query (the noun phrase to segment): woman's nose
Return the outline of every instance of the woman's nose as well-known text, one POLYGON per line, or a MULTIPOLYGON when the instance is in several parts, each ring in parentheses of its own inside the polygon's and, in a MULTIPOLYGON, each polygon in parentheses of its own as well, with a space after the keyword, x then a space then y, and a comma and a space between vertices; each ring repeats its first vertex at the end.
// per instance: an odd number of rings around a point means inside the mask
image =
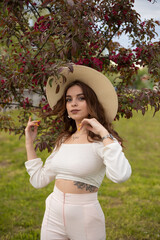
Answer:
POLYGON ((73 100, 72 102, 72 106, 77 106, 77 104, 76 100, 73 100))

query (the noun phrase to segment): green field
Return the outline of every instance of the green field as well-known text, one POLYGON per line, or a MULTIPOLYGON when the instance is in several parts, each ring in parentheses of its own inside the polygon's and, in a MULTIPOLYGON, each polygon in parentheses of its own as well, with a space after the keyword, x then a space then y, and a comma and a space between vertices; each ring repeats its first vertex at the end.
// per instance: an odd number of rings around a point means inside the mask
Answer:
MULTIPOLYGON (((106 222, 107 240, 156 240, 160 239, 160 149, 160 112, 153 118, 153 112, 148 112, 144 117, 140 114, 135 113, 133 118, 129 120, 122 119, 115 124, 116 130, 125 138, 125 153, 131 164, 133 172, 131 177, 127 182, 120 184, 116 184, 111 182, 105 178, 99 190, 99 199, 106 217, 106 222)), ((37 190, 32 187, 29 182, 29 177, 25 169, 24 164, 26 157, 24 139, 19 140, 17 136, 9 136, 5 133, 0 133, 0 223, 0 240, 38 240, 40 237, 40 229, 44 211, 44 206, 45 199, 53 189, 53 183, 49 184, 46 188, 37 190)), ((37 153, 44 159, 48 156, 47 152, 37 153)))

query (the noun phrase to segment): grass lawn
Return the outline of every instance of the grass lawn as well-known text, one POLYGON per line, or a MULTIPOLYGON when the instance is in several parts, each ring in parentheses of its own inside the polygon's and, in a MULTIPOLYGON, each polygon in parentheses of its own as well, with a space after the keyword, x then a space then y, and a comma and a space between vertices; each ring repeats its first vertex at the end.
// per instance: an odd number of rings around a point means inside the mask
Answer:
MULTIPOLYGON (((133 171, 132 176, 127 182, 120 184, 111 183, 106 177, 99 190, 99 199, 106 217, 106 226, 107 236, 106 240, 156 240, 160 239, 160 149, 160 113, 157 113, 153 119, 152 112, 148 112, 145 116, 135 113, 133 118, 129 120, 122 119, 115 124, 116 130, 123 136, 126 141, 125 145, 126 147, 124 151, 132 166, 133 171)), ((36 240, 40 239, 40 229, 43 216, 46 198, 53 189, 53 183, 42 189, 37 190, 32 187, 29 182, 29 177, 25 170, 24 163, 26 159, 25 147, 23 138, 19 141, 18 137, 13 135, 9 136, 5 133, 0 133, 0 223, 0 240, 36 240)), ((37 153, 44 159, 48 156, 47 152, 37 153)))

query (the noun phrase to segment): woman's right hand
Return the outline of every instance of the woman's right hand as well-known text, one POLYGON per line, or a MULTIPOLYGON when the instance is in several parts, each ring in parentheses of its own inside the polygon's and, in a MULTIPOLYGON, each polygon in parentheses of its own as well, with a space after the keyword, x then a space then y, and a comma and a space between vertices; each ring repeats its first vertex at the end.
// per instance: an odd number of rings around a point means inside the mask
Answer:
POLYGON ((38 126, 40 122, 39 120, 37 121, 31 121, 31 117, 29 117, 29 120, 25 129, 26 144, 33 144, 34 140, 36 139, 38 126))

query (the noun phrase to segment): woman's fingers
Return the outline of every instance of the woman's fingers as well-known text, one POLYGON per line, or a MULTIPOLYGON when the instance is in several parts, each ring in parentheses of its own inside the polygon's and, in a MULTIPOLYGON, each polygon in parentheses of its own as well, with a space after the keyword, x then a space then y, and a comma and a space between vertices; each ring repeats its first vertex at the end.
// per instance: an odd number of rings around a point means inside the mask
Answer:
POLYGON ((87 125, 91 127, 96 127, 98 123, 98 126, 100 124, 97 120, 93 118, 91 119, 85 119, 87 118, 83 119, 81 123, 81 127, 84 127, 82 126, 87 125))
POLYGON ((30 116, 27 124, 27 125, 25 129, 26 142, 31 143, 33 143, 36 138, 37 134, 38 127, 40 123, 40 120, 36 120, 32 121, 30 116))
POLYGON ((81 128, 84 127, 88 130, 93 132, 94 133, 99 135, 103 132, 105 131, 103 130, 107 131, 102 124, 97 121, 98 120, 94 118, 90 119, 86 119, 86 118, 82 120, 81 124, 81 128))
POLYGON ((26 133, 27 131, 31 131, 31 130, 36 132, 38 127, 40 124, 40 120, 37 120, 31 121, 31 117, 30 116, 26 127, 25 129, 26 133), (32 128, 33 126, 33 130, 32 128))
POLYGON ((97 132, 98 128, 98 127, 100 124, 97 120, 93 118, 94 119, 83 119, 81 123, 80 129, 84 127, 88 130, 93 132, 97 132))
POLYGON ((40 120, 37 120, 31 121, 31 117, 29 117, 28 126, 32 126, 35 125, 39 126, 40 124, 40 120))

